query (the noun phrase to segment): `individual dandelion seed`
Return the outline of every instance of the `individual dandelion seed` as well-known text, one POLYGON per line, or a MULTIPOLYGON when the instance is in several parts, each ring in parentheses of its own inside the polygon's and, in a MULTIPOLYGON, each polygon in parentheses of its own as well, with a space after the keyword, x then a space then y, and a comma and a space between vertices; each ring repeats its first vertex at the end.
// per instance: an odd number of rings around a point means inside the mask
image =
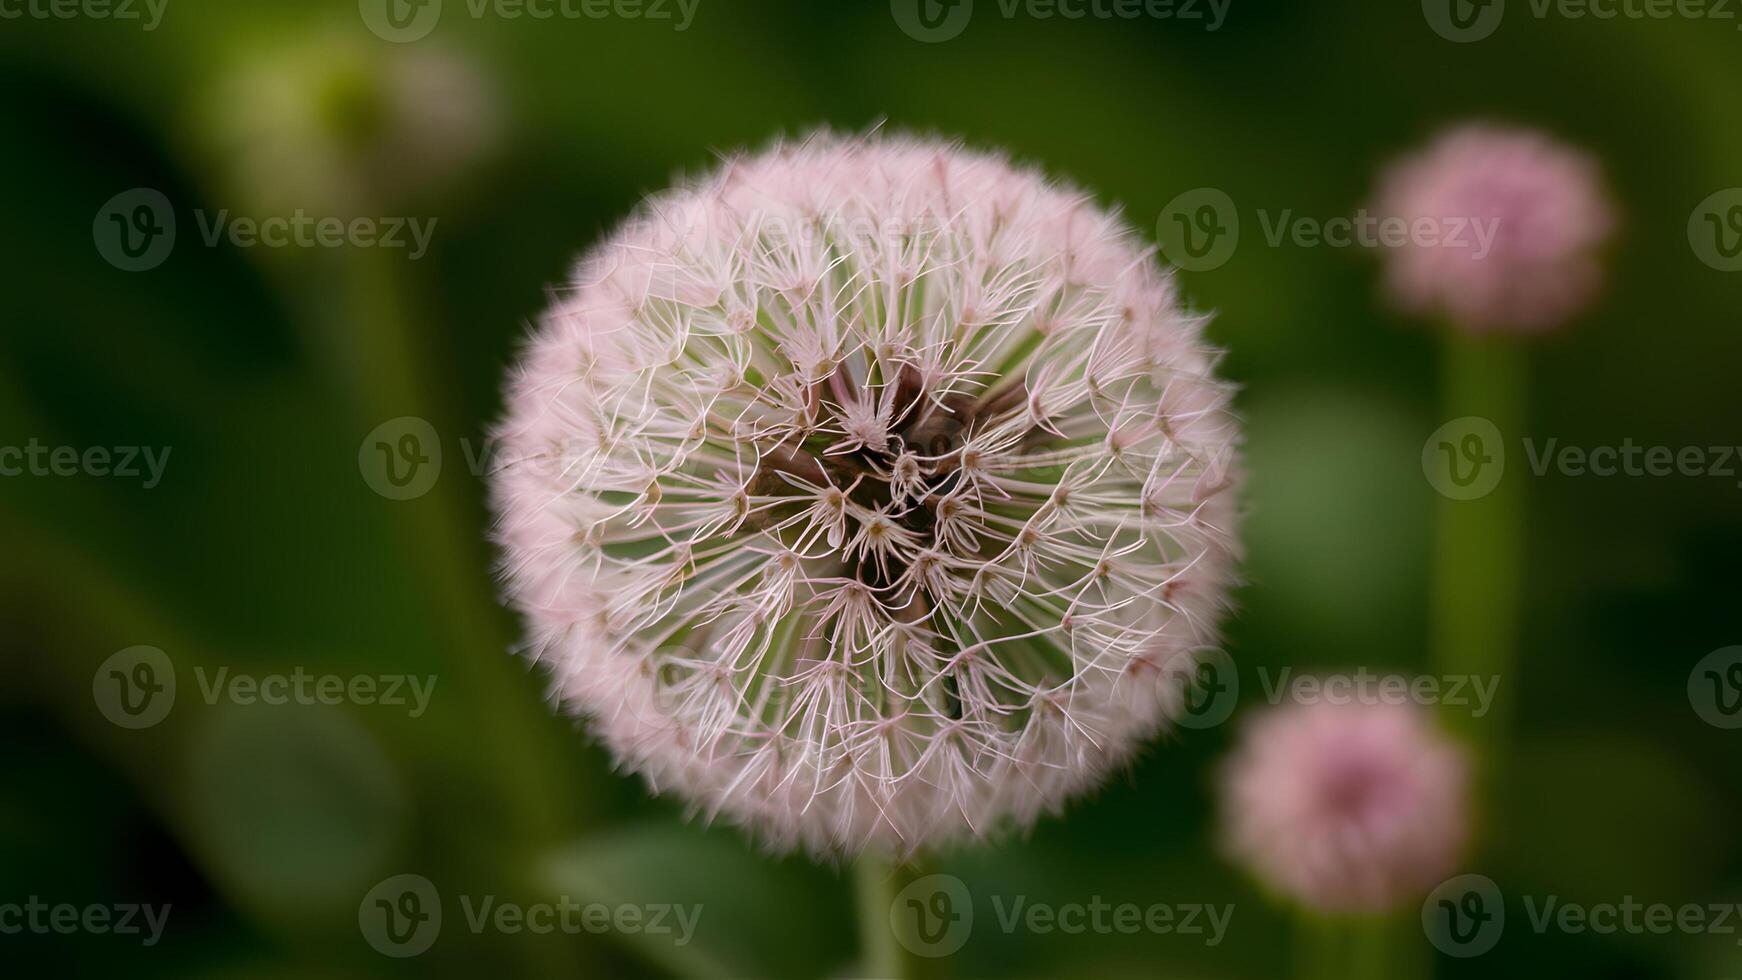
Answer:
POLYGON ((1372 701, 1315 702, 1272 709, 1249 726, 1223 772, 1223 814, 1226 850, 1268 887, 1318 912, 1342 914, 1380 913, 1423 895, 1455 869, 1467 836, 1466 763, 1462 752, 1432 728, 1424 711, 1415 705, 1372 701))
POLYGON ((1236 426, 1199 318, 1182 313, 1171 281, 1113 213, 1000 157, 914 137, 822 135, 726 161, 704 178, 658 196, 581 261, 573 284, 544 316, 511 378, 491 487, 508 593, 529 622, 531 654, 548 667, 560 700, 586 717, 623 766, 782 849, 801 846, 819 855, 908 854, 920 846, 1025 826, 1125 761, 1177 703, 1178 663, 1215 643, 1234 574, 1236 426))
POLYGON ((1375 209, 1382 218, 1402 219, 1411 229, 1406 240, 1387 251, 1387 283, 1390 296, 1409 313, 1442 315, 1464 330, 1479 333, 1502 331, 1534 332, 1555 328, 1588 308, 1601 286, 1600 252, 1616 223, 1596 162, 1587 155, 1535 130, 1473 122, 1445 131, 1422 149, 1393 163, 1381 176, 1375 209))

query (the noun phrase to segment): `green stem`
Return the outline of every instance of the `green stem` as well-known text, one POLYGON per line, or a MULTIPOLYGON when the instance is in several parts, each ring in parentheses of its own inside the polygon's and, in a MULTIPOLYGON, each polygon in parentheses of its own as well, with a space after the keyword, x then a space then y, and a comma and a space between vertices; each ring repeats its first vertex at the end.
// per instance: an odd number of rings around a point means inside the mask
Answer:
MULTIPOLYGON (((514 838, 536 850, 560 838, 560 809, 547 791, 555 767, 525 715, 529 705, 512 693, 506 675, 508 639, 493 622, 494 604, 479 598, 491 594, 489 581, 471 570, 483 567, 488 558, 462 538, 463 504, 452 479, 439 479, 424 498, 392 504, 406 522, 409 548, 430 580, 432 604, 448 618, 456 672, 472 696, 480 715, 478 734, 489 746, 492 770, 517 825, 514 838)), ((349 326, 372 382, 361 385, 356 393, 366 428, 396 416, 433 414, 414 379, 419 373, 407 293, 395 261, 376 250, 351 258, 352 321, 349 326)), ((449 460, 445 474, 464 479, 463 459, 449 460)))
POLYGON ((1292 973, 1299 980, 1318 980, 1325 975, 1324 920, 1304 908, 1296 907, 1293 922, 1292 973))
MULTIPOLYGON (((445 618, 451 668, 475 711, 474 725, 487 768, 484 778, 494 782, 508 822, 499 837, 510 865, 522 874, 560 841, 567 807, 550 775, 563 768, 536 728, 538 705, 513 691, 507 637, 497 622, 488 577, 480 573, 488 558, 477 544, 482 532, 471 531, 458 481, 467 476, 461 460, 451 460, 431 490, 421 498, 390 503, 391 513, 403 531, 407 574, 423 574, 432 609, 445 618)), ((399 260, 377 249, 346 257, 345 272, 346 307, 337 322, 341 330, 334 352, 345 366, 362 431, 388 419, 408 415, 438 420, 422 377, 411 290, 399 260)), ((573 950, 560 944, 536 943, 523 948, 529 965, 537 972, 558 975, 574 971, 573 950)))
POLYGON ((1377 917, 1353 922, 1350 927, 1351 935, 1348 950, 1348 968, 1342 975, 1350 980, 1398 980, 1397 974, 1390 968, 1391 953, 1388 933, 1392 923, 1388 917, 1377 917))
POLYGON ((1415 973, 1399 971, 1397 952, 1391 940, 1398 923, 1394 916, 1357 917, 1326 916, 1304 909, 1296 911, 1295 926, 1294 975, 1302 980, 1400 980, 1415 973))
MULTIPOLYGON (((1474 500, 1439 500, 1433 571, 1432 627, 1434 668, 1441 673, 1501 678, 1494 706, 1482 719, 1460 711, 1445 720, 1473 746, 1488 780, 1494 779, 1498 745, 1512 704, 1523 562, 1524 460, 1515 458, 1493 491, 1474 500)), ((1528 385, 1526 355, 1522 348, 1508 341, 1473 338, 1449 331, 1443 353, 1442 401, 1444 421, 1471 415, 1486 418, 1497 428, 1505 445, 1518 446, 1525 422, 1528 385)))
POLYGON ((1438 674, 1498 679, 1493 704, 1483 718, 1467 712, 1445 712, 1444 721, 1471 747, 1479 781, 1477 793, 1487 799, 1485 810, 1497 810, 1504 736, 1513 708, 1524 557, 1525 459, 1505 460, 1506 447, 1519 446, 1528 415, 1528 367, 1525 349, 1506 338, 1472 338, 1454 329, 1446 332, 1442 356, 1442 418, 1447 421, 1472 415, 1487 419, 1499 433, 1501 445, 1483 449, 1507 464, 1496 486, 1488 494, 1467 500, 1440 499, 1436 521, 1431 616, 1433 665, 1438 674))
POLYGON ((854 872, 861 955, 864 976, 878 980, 914 980, 918 975, 913 959, 897 938, 891 922, 891 907, 900 891, 917 877, 911 868, 864 855, 855 862, 854 872))

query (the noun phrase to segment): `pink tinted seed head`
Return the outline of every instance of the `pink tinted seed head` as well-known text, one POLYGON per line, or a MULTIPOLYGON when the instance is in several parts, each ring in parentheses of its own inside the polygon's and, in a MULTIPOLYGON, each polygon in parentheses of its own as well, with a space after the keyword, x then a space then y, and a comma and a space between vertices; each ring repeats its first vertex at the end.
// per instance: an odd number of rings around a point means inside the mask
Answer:
POLYGON ((1222 774, 1227 850, 1268 887, 1315 910, 1328 913, 1369 913, 1387 910, 1426 893, 1456 867, 1466 838, 1466 769, 1462 753, 1432 728, 1424 712, 1415 705, 1352 701, 1338 704, 1322 701, 1275 708, 1252 722, 1222 774))
POLYGON ((581 261, 573 282, 541 320, 511 380, 493 491, 508 592, 529 621, 531 652, 550 669, 558 696, 656 790, 673 789, 707 816, 726 815, 777 848, 904 855, 924 845, 1023 825, 1098 781, 1163 723, 1177 674, 1164 669, 1214 643, 1233 577, 1236 426, 1198 319, 1182 312, 1172 283, 1124 225, 1085 196, 995 156, 914 137, 822 135, 729 160, 705 177, 658 196, 581 261))
POLYGON ((1423 148, 1393 163, 1381 176, 1375 209, 1382 218, 1402 218, 1412 230, 1387 256, 1388 291, 1400 307, 1414 314, 1443 316, 1473 334, 1500 331, 1533 332, 1553 329, 1587 309, 1601 286, 1600 251, 1616 224, 1597 164, 1589 156, 1538 131, 1473 122, 1445 131, 1423 148))

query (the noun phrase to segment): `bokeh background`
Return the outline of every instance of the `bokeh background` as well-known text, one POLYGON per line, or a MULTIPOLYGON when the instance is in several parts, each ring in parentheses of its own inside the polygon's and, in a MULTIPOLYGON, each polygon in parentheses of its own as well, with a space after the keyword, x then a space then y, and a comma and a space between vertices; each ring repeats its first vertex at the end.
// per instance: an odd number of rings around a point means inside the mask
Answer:
POLYGON ((1 19, 0 445, 171 447, 161 482, 89 475, 0 477, 0 902, 172 903, 160 942, 107 934, 0 935, 8 974, 156 977, 515 976, 853 976, 861 951, 850 872, 761 854, 731 827, 704 828, 624 774, 546 699, 494 589, 478 455, 517 341, 577 255, 647 194, 729 150, 817 127, 919 129, 1006 148, 1117 203, 1146 235, 1178 193, 1213 186, 1237 204, 1243 235, 1225 265, 1181 277, 1241 389, 1250 464, 1247 584, 1227 636, 1242 692, 1228 723, 1162 736, 1130 771, 1025 837, 928 858, 975 894, 979 919, 965 947, 925 969, 950 977, 1271 977, 1312 972, 1300 925, 1218 852, 1214 769, 1278 668, 1430 673, 1433 526, 1443 504, 1421 470, 1422 442, 1443 422, 1440 331, 1385 309, 1372 250, 1268 244, 1259 216, 1345 216, 1363 204, 1380 164, 1450 122, 1475 116, 1542 126, 1600 158, 1622 217, 1603 303, 1560 334, 1528 344, 1529 404, 1508 437, 1509 481, 1524 506, 1518 657, 1500 678, 1505 730, 1492 732, 1469 870, 1491 876, 1510 897, 1504 939, 1469 961, 1436 954, 1410 908, 1383 924, 1389 976, 1742 977, 1738 936, 1536 933, 1516 897, 1707 904, 1742 900, 1742 733, 1707 723, 1689 702, 1689 672, 1710 652, 1742 641, 1742 478, 1532 475, 1520 441, 1713 447, 1741 443, 1742 276, 1713 269, 1691 248, 1687 226, 1699 202, 1742 181, 1742 34, 1737 20, 1538 17, 1516 0, 1492 37, 1461 45, 1436 34, 1418 4, 1233 2, 1224 20, 1008 18, 986 0, 957 38, 926 44, 905 33, 888 2, 700 2, 692 20, 476 17, 455 0, 426 39, 394 44, 371 31, 357 3, 169 0, 158 26, 87 16, 1 19), (538 936, 467 929, 459 896, 528 903, 702 902, 692 943, 636 934, 538 936), (988 896, 1037 902, 1234 903, 1226 939, 1000 930, 988 896), (233 674, 434 675, 437 686, 423 714, 400 707, 207 704, 195 676, 223 667, 233 674), (427 255, 377 248, 207 245, 201 217, 288 214, 434 219, 427 255), (415 960, 383 957, 359 934, 359 901, 378 881, 406 872, 429 878, 445 898, 440 940, 415 960), (92 683, 111 654, 142 644, 164 650, 180 681, 174 708, 158 725, 131 731, 106 719, 92 683), (432 488, 408 501, 382 495, 361 450, 377 425, 407 415, 430 423, 444 464, 432 488), (178 219, 174 248, 155 268, 128 272, 105 259, 103 208, 134 187, 160 191, 178 219))

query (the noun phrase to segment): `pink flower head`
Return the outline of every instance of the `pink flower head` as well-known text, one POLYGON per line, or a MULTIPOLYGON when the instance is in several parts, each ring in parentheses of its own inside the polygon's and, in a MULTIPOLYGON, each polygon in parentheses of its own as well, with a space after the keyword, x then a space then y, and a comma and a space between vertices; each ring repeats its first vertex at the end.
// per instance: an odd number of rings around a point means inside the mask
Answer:
POLYGON ((1381 218, 1402 219, 1409 228, 1388 254, 1388 288, 1399 305, 1412 313, 1442 315, 1469 332, 1540 331, 1557 327, 1589 306, 1602 284, 1598 252, 1614 228, 1614 220, 1596 163, 1588 156, 1537 131, 1468 123, 1441 134, 1425 148, 1392 164, 1381 177, 1376 208, 1381 218))
POLYGON ((1432 729, 1422 709, 1412 704, 1319 701, 1276 708, 1252 723, 1222 774, 1228 850, 1267 886, 1316 910, 1335 913, 1379 912, 1425 893, 1456 867, 1466 836, 1466 771, 1462 752, 1432 729))
POLYGON ((1171 280, 1121 222, 1080 194, 998 157, 931 140, 821 136, 726 162, 707 177, 656 197, 581 262, 573 284, 542 319, 511 383, 493 492, 508 586, 563 702, 584 716, 625 767, 753 830, 772 845, 841 856, 867 847, 902 855, 927 843, 1027 824, 1123 762, 1177 704, 1182 660, 1213 642, 1232 576, 1236 426, 1198 319, 1182 313, 1171 280))

